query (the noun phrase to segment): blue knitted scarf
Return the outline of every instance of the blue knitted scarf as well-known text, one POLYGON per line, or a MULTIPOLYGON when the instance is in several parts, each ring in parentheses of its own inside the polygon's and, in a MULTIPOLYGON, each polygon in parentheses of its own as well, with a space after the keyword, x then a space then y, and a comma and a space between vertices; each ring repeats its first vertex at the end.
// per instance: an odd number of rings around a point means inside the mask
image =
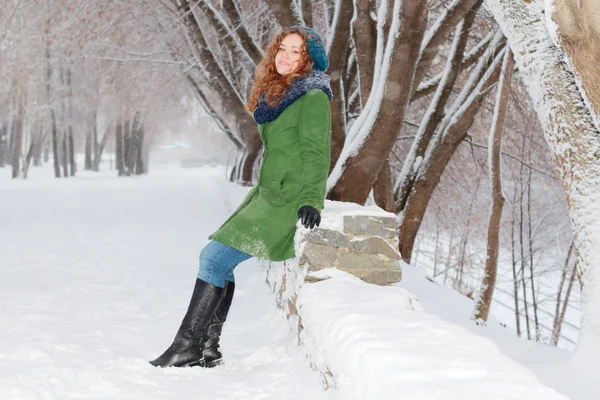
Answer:
POLYGON ((271 106, 267 103, 264 97, 264 93, 259 96, 258 101, 258 105, 253 114, 254 121, 258 124, 261 124, 275 120, 285 109, 302 96, 312 89, 320 89, 328 96, 331 102, 332 97, 332 93, 330 85, 330 76, 318 70, 314 70, 305 77, 301 77, 297 78, 292 82, 292 86, 286 91, 277 105, 271 106))

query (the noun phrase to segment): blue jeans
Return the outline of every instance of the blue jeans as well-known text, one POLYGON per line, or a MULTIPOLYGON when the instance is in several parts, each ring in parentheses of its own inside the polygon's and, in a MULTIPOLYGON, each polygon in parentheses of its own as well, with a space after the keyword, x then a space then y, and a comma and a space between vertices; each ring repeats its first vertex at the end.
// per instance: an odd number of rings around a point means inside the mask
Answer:
POLYGON ((211 240, 201 251, 199 259, 199 265, 198 278, 216 286, 223 288, 226 280, 231 282, 235 282, 234 278, 233 271, 238 264, 252 257, 248 254, 214 240, 211 240))

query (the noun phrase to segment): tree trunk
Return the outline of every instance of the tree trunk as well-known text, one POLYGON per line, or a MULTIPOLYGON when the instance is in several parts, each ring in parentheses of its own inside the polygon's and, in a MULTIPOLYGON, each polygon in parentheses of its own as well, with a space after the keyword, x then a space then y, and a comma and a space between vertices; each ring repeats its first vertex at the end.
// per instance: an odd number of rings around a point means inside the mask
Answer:
POLYGON ((273 13, 283 29, 288 28, 295 25, 302 25, 302 20, 294 0, 263 0, 268 4, 270 9, 273 13))
POLYGON ((481 294, 476 302, 474 318, 479 321, 487 322, 496 282, 499 248, 500 224, 505 200, 502 191, 501 157, 502 139, 510 89, 510 84, 514 62, 511 51, 507 50, 505 54, 500 80, 497 91, 496 104, 489 139, 489 164, 492 198, 492 203, 488 227, 487 248, 487 254, 484 275, 480 290, 481 294))
POLYGON ((137 146, 135 166, 134 174, 139 175, 144 174, 146 171, 144 163, 143 151, 144 147, 144 126, 141 120, 136 130, 137 146))
POLYGON ((302 0, 302 16, 304 23, 304 25, 309 27, 313 27, 313 15, 312 0, 302 0))
POLYGON ((124 153, 124 135, 123 130, 124 127, 122 122, 120 122, 116 125, 115 144, 115 159, 116 167, 118 172, 118 176, 125 176, 124 153))
POLYGON ((427 11, 424 0, 407 1, 394 0, 391 28, 389 32, 387 50, 383 58, 390 59, 389 63, 383 62, 377 83, 380 93, 372 92, 370 97, 375 97, 382 93, 383 97, 380 102, 369 109, 369 117, 375 118, 372 127, 368 125, 360 127, 364 136, 358 135, 346 148, 350 149, 344 157, 340 157, 328 182, 329 193, 331 200, 340 200, 364 204, 370 191, 378 177, 385 160, 381 155, 389 153, 399 134, 404 120, 404 114, 411 94, 414 75, 426 21, 427 11))
MULTIPOLYGON (((528 339, 531 339, 531 329, 529 313, 529 305, 527 293, 527 283, 525 277, 527 261, 527 258, 525 254, 524 229, 525 222, 524 213, 524 197, 525 193, 524 182, 524 164, 520 163, 519 180, 519 233, 520 265, 520 285, 522 290, 523 300, 523 308, 525 320, 525 325, 528 339)), ((521 159, 525 159, 526 149, 526 138, 523 134, 521 144, 521 159)))
POLYGON ((593 121, 590 110, 586 107, 573 77, 563 62, 563 53, 554 46, 548 44, 549 35, 547 25, 538 3, 532 2, 526 6, 510 0, 486 0, 490 10, 510 42, 515 56, 516 63, 535 105, 546 139, 549 143, 566 198, 574 234, 578 268, 582 271, 582 321, 577 350, 569 362, 581 365, 594 365, 600 350, 600 331, 597 324, 600 319, 600 269, 598 265, 598 250, 600 246, 600 212, 597 205, 600 200, 600 158, 597 153, 599 132, 593 121))
POLYGON ((8 126, 6 122, 0 124, 0 168, 4 166, 6 162, 5 159, 7 148, 8 141, 7 136, 8 130, 8 126))
POLYGON ((482 0, 453 0, 448 4, 432 28, 428 31, 428 35, 423 40, 423 44, 421 53, 419 59, 418 67, 415 73, 413 92, 416 92, 432 61, 439 52, 457 24, 463 19, 468 12, 472 10, 475 12, 480 7, 482 0))
POLYGON ((435 141, 428 150, 420 166, 417 176, 403 212, 400 228, 400 252, 406 263, 410 261, 415 240, 430 199, 447 165, 457 148, 466 136, 482 104, 488 89, 497 81, 500 73, 502 52, 496 58, 468 98, 450 117, 453 122, 437 135, 435 141))
MULTIPOLYGON (((237 95, 234 88, 229 84, 227 77, 210 51, 199 23, 191 11, 190 5, 188 0, 182 0, 180 10, 191 41, 199 57, 203 62, 203 73, 206 76, 205 81, 210 83, 216 95, 220 97, 223 109, 223 113, 227 113, 232 116, 235 122, 235 127, 246 147, 253 150, 249 152, 249 157, 244 165, 244 169, 241 175, 243 184, 247 185, 252 183, 252 169, 261 146, 259 135, 256 134, 256 127, 252 119, 245 109, 245 106, 237 95)), ((196 84, 197 89, 201 87, 196 84)))
MULTIPOLYGON (((527 227, 529 262, 530 283, 531 289, 531 295, 533 310, 535 333, 535 337, 538 342, 540 339, 540 328, 538 316, 538 301, 535 286, 534 263, 534 249, 532 228, 531 207, 531 183, 532 171, 530 167, 528 170, 527 191, 527 227)), ((531 162, 531 150, 528 154, 528 161, 531 162)))
MULTIPOLYGON (((460 23, 455 31, 452 47, 443 73, 443 77, 429 106, 421 122, 411 148, 406 157, 394 191, 397 204, 396 211, 401 212, 405 206, 414 184, 419 165, 423 158, 435 131, 445 115, 445 108, 459 73, 470 29, 474 20, 476 11, 472 9, 465 19, 460 23)), ((497 35, 497 43, 499 44, 502 35, 497 35)), ((481 63, 481 71, 483 71, 483 63, 481 63)), ((491 54, 487 55, 491 59, 491 54)))
POLYGON ((251 186, 253 183, 253 176, 254 166, 257 159, 260 153, 262 146, 259 135, 256 135, 256 138, 246 143, 246 152, 242 166, 241 177, 241 184, 245 186, 251 186))
POLYGON ((69 175, 69 170, 68 172, 69 165, 68 161, 69 155, 69 143, 68 136, 67 132, 63 132, 61 136, 61 143, 62 147, 61 152, 61 164, 63 168, 63 177, 68 177, 69 175))
POLYGON ((51 121, 52 139, 53 160, 54 172, 56 178, 60 178, 61 174, 59 161, 58 140, 58 132, 55 109, 54 108, 54 103, 51 90, 52 73, 52 69, 50 61, 50 41, 46 40, 45 54, 46 62, 46 91, 48 98, 47 100, 49 105, 51 121))
MULTIPOLYGON (((519 282, 518 278, 516 257, 515 250, 516 245, 515 240, 515 223, 516 219, 513 211, 513 215, 511 219, 511 259, 513 278, 513 298, 514 302, 515 322, 517 336, 521 337, 520 313, 519 300, 519 282)), ((513 206, 516 202, 513 197, 513 206)), ((516 189, 515 191, 515 197, 516 195, 516 189)))
POLYGON ((355 20, 353 26, 353 36, 355 47, 359 76, 359 85, 360 91, 361 109, 365 107, 367 101, 370 94, 373 83, 373 74, 375 67, 375 63, 377 43, 377 28, 376 23, 370 15, 374 10, 374 0, 355 0, 355 20))
POLYGON ((46 146, 47 134, 44 127, 45 118, 40 124, 38 132, 38 138, 36 141, 36 145, 34 150, 33 159, 33 164, 36 168, 42 165, 42 153, 45 146, 46 146))
POLYGON ((60 165, 59 142, 59 136, 56 124, 56 119, 55 114, 51 109, 52 129, 52 140, 53 160, 54 170, 56 179, 61 177, 60 165))
MULTIPOLYGON (((459 69, 459 73, 467 69, 478 61, 486 51, 495 33, 491 32, 467 53, 463 56, 463 61, 459 69)), ((420 84, 412 98, 411 102, 419 99, 435 92, 439 84, 443 77, 444 73, 442 72, 434 77, 420 84)), ((501 51, 500 47, 497 51, 501 51)))
POLYGON ((559 44, 566 55, 571 69, 578 78, 576 82, 590 111, 594 117, 596 128, 600 130, 600 65, 598 61, 600 57, 600 2, 596 0, 554 0, 554 11, 551 16, 552 20, 558 25, 558 34, 554 39, 559 44))
POLYGON ((242 20, 240 11, 237 6, 236 0, 223 0, 223 7, 229 18, 233 27, 233 30, 236 31, 239 36, 242 46, 255 64, 258 64, 261 60, 263 56, 263 52, 258 45, 252 38, 242 20))
MULTIPOLYGON (((562 272, 561 279, 557 293, 556 300, 555 316, 554 319, 553 326, 552 343, 556 346, 560 337, 560 332, 561 328, 564 318, 564 311, 568 305, 568 297, 565 299, 564 304, 561 311, 562 300, 561 299, 564 286, 566 279, 567 271, 569 267, 571 256, 573 252, 574 242, 572 241, 568 251, 564 267, 562 272)), ((572 283, 575 278, 575 273, 571 274, 571 280, 569 283, 569 287, 572 287, 572 283)), ((575 266, 573 269, 574 272, 577 270, 575 266)), ((570 293, 570 290, 567 293, 568 296, 570 293)))
POLYGON ((73 177, 76 175, 76 170, 75 151, 74 147, 73 126, 73 110, 72 112, 73 104, 72 79, 71 67, 69 66, 66 71, 66 79, 68 87, 69 93, 69 104, 68 117, 69 119, 67 131, 68 149, 68 158, 70 169, 70 176, 73 177))
POLYGON ((76 176, 76 170, 75 149, 72 125, 70 122, 68 129, 68 145, 70 173, 71 178, 72 177, 76 176))
POLYGON ((94 137, 95 135, 94 143, 96 143, 94 152, 94 156, 93 171, 99 171, 99 167, 101 162, 102 154, 109 137, 110 126, 106 131, 101 140, 98 144, 97 139, 97 124, 94 127, 94 137))
POLYGON ((336 164, 344 145, 346 125, 346 118, 345 120, 346 109, 343 96, 342 81, 343 73, 347 67, 347 59, 346 55, 350 38, 350 24, 353 12, 353 7, 340 7, 340 9, 337 21, 334 25, 335 29, 331 43, 327 43, 327 47, 329 51, 329 64, 328 73, 331 78, 331 85, 333 96, 331 106, 331 116, 332 122, 331 131, 331 157, 330 172, 336 164))
POLYGON ((26 82, 23 71, 21 71, 19 79, 17 113, 15 134, 12 143, 11 155, 12 175, 12 179, 19 177, 22 146, 24 132, 26 92, 26 82))
POLYGON ((373 191, 375 203, 381 208, 389 212, 394 212, 394 199, 390 166, 389 161, 389 155, 385 161, 385 162, 373 187, 373 191))
POLYGON ((86 131, 85 148, 85 155, 84 170, 93 170, 93 153, 94 141, 96 140, 95 136, 95 126, 96 114, 94 113, 93 121, 93 125, 90 130, 89 127, 86 131))

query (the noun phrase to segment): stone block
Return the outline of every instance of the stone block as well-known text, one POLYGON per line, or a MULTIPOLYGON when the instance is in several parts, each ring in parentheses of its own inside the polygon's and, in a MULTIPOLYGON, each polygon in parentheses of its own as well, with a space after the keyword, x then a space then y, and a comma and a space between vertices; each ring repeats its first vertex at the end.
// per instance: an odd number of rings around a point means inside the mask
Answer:
POLYGON ((354 239, 352 242, 353 247, 358 253, 371 254, 381 254, 392 260, 397 260, 401 259, 399 252, 390 245, 389 242, 380 237, 375 236, 375 237, 362 238, 354 239))
POLYGON ((305 240, 312 242, 330 246, 335 247, 342 247, 349 248, 352 246, 351 242, 351 238, 338 231, 320 228, 315 228, 305 235, 305 240))
POLYGON ((347 270, 370 268, 371 269, 396 269, 398 264, 399 263, 393 261, 382 255, 378 254, 362 254, 351 250, 341 251, 340 250, 336 266, 342 269, 347 270))
POLYGON ((381 285, 386 285, 400 281, 402 277, 402 273, 400 263, 396 260, 391 260, 381 255, 366 254, 362 254, 351 251, 342 251, 339 256, 336 267, 341 270, 348 272, 356 276, 366 282, 381 285))
POLYGON ((402 278, 402 272, 400 268, 396 270, 370 270, 364 271, 364 276, 357 276, 365 282, 380 285, 387 285, 395 283, 400 282, 402 278))
POLYGON ((309 241, 305 245, 302 253, 300 258, 311 266, 316 267, 333 267, 338 252, 338 248, 316 243, 313 243, 309 241))
POLYGON ((343 220, 343 229, 344 233, 349 234, 371 236, 380 236, 386 238, 391 238, 396 236, 397 222, 395 217, 364 215, 344 215, 343 220))

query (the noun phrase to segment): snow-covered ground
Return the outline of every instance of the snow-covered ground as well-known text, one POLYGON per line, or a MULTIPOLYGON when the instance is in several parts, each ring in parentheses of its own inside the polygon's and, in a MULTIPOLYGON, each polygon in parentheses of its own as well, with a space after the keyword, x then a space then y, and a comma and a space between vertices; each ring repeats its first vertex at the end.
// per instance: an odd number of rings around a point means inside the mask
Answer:
POLYGON ((88 398, 93 399, 301 399, 322 400, 335 399, 335 391, 324 391, 318 374, 310 369, 265 283, 261 268, 252 259, 238 266, 235 299, 221 340, 227 364, 218 368, 161 369, 150 366, 147 361, 160 355, 171 342, 186 309, 197 272, 197 259, 209 233, 219 225, 246 190, 225 182, 223 168, 187 169, 154 167, 149 176, 119 179, 111 172, 97 174, 81 172, 75 179, 53 179, 51 170, 32 170, 30 181, 10 180, 8 168, 0 171, 0 400, 88 398))
MULTIPOLYGON (((0 169, 0 400, 88 398, 93 399, 163 399, 184 398, 213 399, 346 399, 346 393, 335 390, 324 391, 318 374, 309 368, 304 347, 296 347, 296 339, 275 304, 258 261, 248 260, 236 270, 236 296, 221 340, 227 364, 210 370, 198 368, 161 370, 147 364, 170 344, 187 306, 196 273, 198 254, 210 234, 238 204, 248 189, 225 182, 223 168, 186 169, 156 165, 148 176, 118 179, 113 172, 91 173, 80 172, 76 179, 53 179, 50 168, 32 171, 30 180, 9 180, 9 171, 0 169)), ((472 301, 451 290, 427 281, 418 267, 407 267, 400 288, 416 297, 423 310, 410 314, 410 327, 398 325, 402 310, 387 321, 380 311, 372 319, 388 329, 380 337, 405 336, 421 347, 406 347, 404 380, 418 391, 411 391, 411 400, 439 398, 454 400, 453 391, 439 392, 440 384, 448 388, 478 379, 485 398, 504 399, 520 398, 497 383, 512 379, 511 362, 523 371, 507 387, 547 386, 547 394, 556 391, 574 400, 598 399, 597 383, 591 380, 592 368, 567 368, 568 352, 521 340, 494 320, 486 327, 478 327, 470 321, 472 301), (491 351, 470 357, 460 339, 476 338, 478 349, 483 342, 491 351), (428 352, 427 340, 445 349, 442 353, 428 352)), ((319 335, 331 341, 319 344, 333 356, 335 346, 347 346, 346 359, 329 359, 344 371, 360 371, 360 359, 352 357, 366 330, 335 331, 356 319, 344 313, 343 303, 330 315, 343 314, 319 335)), ((395 287, 378 289, 358 281, 347 281, 348 286, 362 285, 374 302, 363 309, 367 310, 394 298, 395 287)), ((397 379, 400 373, 385 369, 402 361, 385 362, 377 375, 383 380, 397 379)), ((323 296, 312 314, 324 312, 334 299, 323 296)), ((356 301, 358 287, 347 292, 356 301)), ((402 382, 394 398, 402 398, 402 382)), ((360 375, 349 374, 347 379, 361 379, 360 375)), ((372 356, 385 356, 381 349, 372 356)), ((561 398, 557 392, 548 398, 561 398)), ((318 293, 306 298, 319 299, 318 293)))

